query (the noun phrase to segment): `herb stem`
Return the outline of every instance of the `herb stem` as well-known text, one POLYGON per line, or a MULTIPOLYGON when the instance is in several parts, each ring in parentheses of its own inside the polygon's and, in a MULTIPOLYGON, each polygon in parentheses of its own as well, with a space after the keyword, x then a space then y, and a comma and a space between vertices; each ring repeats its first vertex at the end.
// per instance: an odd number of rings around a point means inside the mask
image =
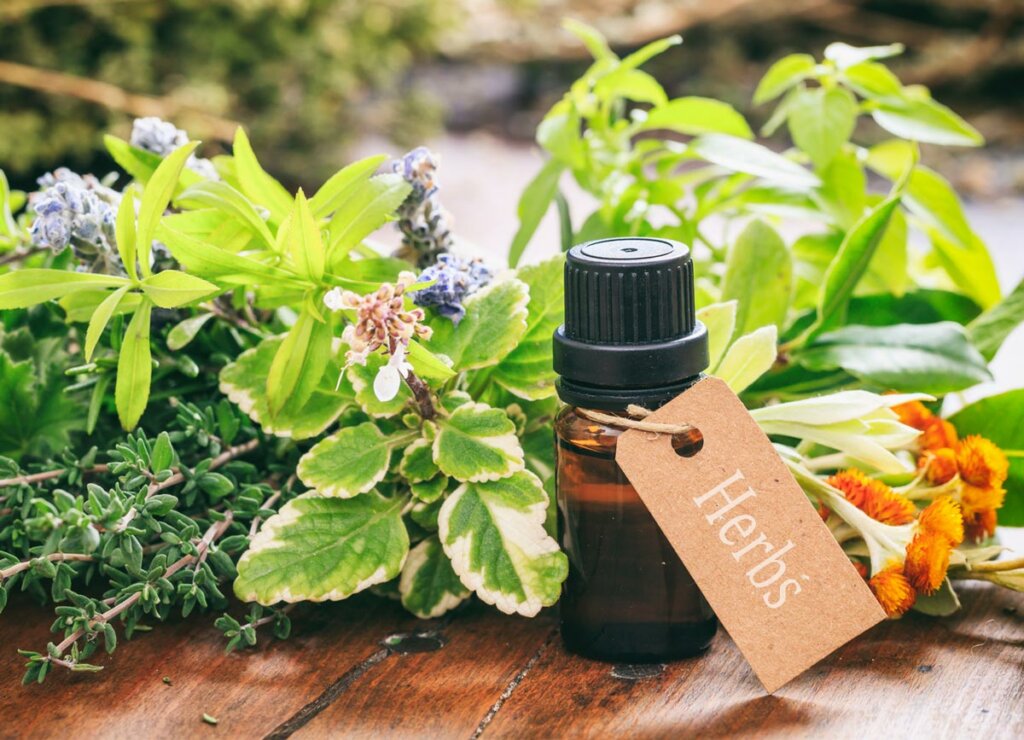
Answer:
MULTIPOLYGON (((70 468, 61 468, 33 474, 20 476, 4 479, 0 479, 0 488, 3 488, 25 484, 30 485, 56 478, 65 473, 70 468)), ((108 472, 109 466, 105 464, 100 464, 89 468, 83 469, 83 473, 92 474, 100 474, 108 472)))
POLYGON ((405 381, 412 392, 415 400, 419 408, 421 417, 425 420, 431 420, 437 417, 437 413, 431 397, 431 392, 429 386, 412 371, 410 370, 405 377, 405 381))
MULTIPOLYGON (((43 558, 51 562, 79 561, 82 562, 95 562, 96 558, 90 555, 81 553, 51 553, 43 558)), ((33 562, 39 558, 17 563, 4 569, 0 569, 0 583, 11 577, 32 567, 33 562)))

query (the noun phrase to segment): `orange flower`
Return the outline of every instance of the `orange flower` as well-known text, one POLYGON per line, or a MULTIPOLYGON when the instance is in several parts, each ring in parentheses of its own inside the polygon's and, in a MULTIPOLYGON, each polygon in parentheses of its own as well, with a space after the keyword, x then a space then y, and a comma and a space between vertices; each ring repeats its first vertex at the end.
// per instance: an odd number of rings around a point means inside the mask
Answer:
POLYGON ((1001 487, 982 487, 965 483, 961 492, 960 500, 964 513, 969 516, 988 510, 995 510, 1001 508, 1005 497, 1005 490, 1001 487))
POLYGON ((897 617, 902 615, 910 609, 916 600, 916 592, 904 574, 901 564, 893 563, 875 574, 868 582, 869 587, 884 610, 889 617, 897 617))
POLYGON ((858 469, 848 469, 830 477, 828 483, 842 492, 847 500, 877 521, 892 525, 908 524, 914 520, 916 512, 913 502, 905 497, 895 493, 890 487, 881 481, 868 476, 858 469))
POLYGON ((922 450, 935 450, 943 448, 953 448, 957 443, 957 433, 955 427, 949 422, 938 417, 933 417, 925 422, 919 440, 919 445, 922 450))
POLYGON ((956 457, 961 477, 965 482, 974 486, 986 488, 1001 488, 1008 475, 1008 460, 1004 452, 989 440, 978 435, 969 435, 956 445, 956 457))
POLYGON ((985 509, 969 515, 965 515, 965 538, 970 541, 974 542, 978 542, 994 535, 997 523, 997 514, 995 509, 985 509))
POLYGON ((962 542, 964 534, 963 519, 958 505, 950 497, 943 497, 933 502, 921 512, 918 522, 918 530, 907 547, 906 558, 903 569, 904 574, 916 591, 923 594, 933 594, 942 584, 948 571, 951 550, 962 542))
POLYGON ((923 430, 927 421, 933 418, 933 413, 919 401, 916 400, 901 404, 892 407, 892 409, 898 416, 900 421, 904 424, 920 430, 923 430))
POLYGON ((955 451, 950 448, 940 448, 927 452, 918 458, 918 467, 925 470, 925 478, 931 485, 940 485, 948 482, 958 474, 958 468, 955 451))
POLYGON ((924 509, 919 516, 918 525, 920 531, 930 535, 936 535, 941 537, 953 547, 957 546, 963 541, 964 535, 963 519, 960 507, 948 496, 937 499, 924 509))

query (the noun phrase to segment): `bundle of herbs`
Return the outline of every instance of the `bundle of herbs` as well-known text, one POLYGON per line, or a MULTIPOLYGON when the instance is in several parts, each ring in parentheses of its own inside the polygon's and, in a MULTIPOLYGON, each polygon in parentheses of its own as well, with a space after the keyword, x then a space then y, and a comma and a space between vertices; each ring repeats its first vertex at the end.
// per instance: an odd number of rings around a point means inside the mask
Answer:
POLYGON ((795 146, 781 155, 757 143, 744 117, 722 102, 692 97, 671 99, 640 65, 679 42, 671 37, 619 59, 591 29, 572 25, 596 60, 538 127, 538 142, 551 157, 524 193, 508 270, 460 253, 438 190, 437 158, 422 147, 395 161, 379 155, 347 165, 311 195, 290 192, 263 169, 241 129, 231 155, 205 160, 181 130, 154 118, 137 121, 131 142, 107 136, 106 147, 125 173, 101 180, 63 170, 42 177, 37 194, 0 192, 1 261, 0 410, 0 607, 18 590, 54 606, 56 640, 28 657, 26 680, 42 680, 53 667, 93 671, 89 655, 172 615, 214 610, 230 647, 255 645, 260 627, 287 637, 292 603, 344 599, 367 588, 397 599, 417 617, 438 617, 474 595, 504 612, 532 616, 556 602, 569 564, 554 538, 552 420, 557 412, 550 336, 563 319, 562 258, 516 267, 544 212, 557 205, 564 245, 610 234, 666 236, 693 245, 701 319, 710 331, 712 372, 739 392, 890 615, 913 608, 946 615, 959 606, 950 580, 970 577, 1024 590, 1024 562, 997 558, 996 523, 1024 524, 1024 470, 1020 466, 1024 390, 987 398, 943 420, 941 398, 990 379, 987 363, 1024 316, 1024 288, 1002 297, 987 248, 968 223, 950 185, 919 162, 918 143, 976 146, 976 131, 920 88, 903 86, 880 61, 900 49, 830 46, 822 61, 796 54, 772 66, 755 95, 761 103, 782 98, 766 130, 788 126, 795 146), (597 203, 586 219, 574 219, 558 185, 569 174, 597 203), (850 140, 862 113, 895 138, 865 149, 850 140), (391 220, 403 235, 400 251, 387 257, 372 236, 391 220), (866 169, 891 182, 886 193, 869 189, 866 169), (245 615, 225 594, 255 604, 245 615), (925 235, 926 249, 908 239, 911 228, 925 235))

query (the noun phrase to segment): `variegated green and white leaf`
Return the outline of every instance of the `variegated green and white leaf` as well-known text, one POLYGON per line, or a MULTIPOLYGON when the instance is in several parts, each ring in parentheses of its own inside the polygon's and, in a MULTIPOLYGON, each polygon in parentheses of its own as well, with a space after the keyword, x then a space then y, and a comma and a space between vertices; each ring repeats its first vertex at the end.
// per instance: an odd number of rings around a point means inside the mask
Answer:
POLYGON ((409 551, 409 539, 401 514, 404 502, 402 498, 386 498, 375 493, 351 499, 327 498, 307 492, 285 504, 280 511, 265 522, 238 563, 238 576, 234 585, 235 594, 241 599, 267 605, 283 602, 340 600, 369 587, 392 579, 400 573, 409 551))
POLYGON ((426 619, 438 617, 462 603, 471 593, 462 583, 452 568, 450 561, 436 536, 431 536, 412 548, 402 571, 399 586, 403 606, 418 617, 426 619))
POLYGON ((526 284, 516 278, 492 283, 470 296, 464 303, 466 313, 456 328, 451 319, 436 317, 431 323, 434 333, 429 343, 429 349, 435 354, 445 355, 450 358, 456 372, 495 365, 515 348, 527 329, 527 304, 529 300, 529 290, 526 284))
POLYGON ((439 475, 434 478, 425 481, 413 483, 409 486, 414 497, 420 501, 427 503, 431 503, 438 500, 442 497, 448 486, 449 482, 449 478, 443 475, 439 475))
POLYGON ((515 425, 503 410, 493 408, 481 403, 466 403, 457 408, 449 417, 438 421, 438 433, 434 440, 433 451, 434 460, 442 472, 461 481, 490 481, 505 477, 524 468, 523 451, 515 432, 515 425))
POLYGON ((428 502, 420 500, 416 501, 408 513, 408 518, 414 523, 426 532, 437 532, 438 528, 438 515, 443 502, 440 498, 434 501, 428 502))
POLYGON ((342 370, 337 354, 329 366, 332 372, 327 372, 310 399, 298 410, 289 404, 271 419, 266 396, 266 378, 275 355, 283 339, 279 336, 264 340, 256 347, 243 353, 233 362, 224 367, 220 374, 220 390, 263 428, 265 433, 297 439, 304 439, 322 434, 348 407, 354 405, 353 390, 349 384, 344 383, 336 389, 334 380, 342 370))
POLYGON ((347 375, 355 392, 355 400, 366 414, 373 418, 386 418, 395 416, 400 413, 412 399, 411 391, 405 383, 400 384, 396 395, 388 401, 383 401, 378 398, 374 390, 374 381, 379 371, 387 362, 386 358, 379 354, 372 354, 367 357, 366 365, 353 364, 347 369, 347 375))
POLYGON ((384 477, 388 471, 392 450, 404 441, 408 441, 410 432, 387 436, 372 422, 365 422, 358 425, 344 428, 319 442, 300 459, 296 471, 300 480, 323 496, 347 498, 371 491, 384 477))
POLYGON ((549 497, 533 473, 523 471, 503 479, 484 483, 463 483, 442 505, 438 521, 440 541, 462 583, 486 602, 494 605, 503 612, 534 616, 545 606, 555 603, 568 570, 568 559, 544 528, 549 497))
POLYGON ((427 481, 433 478, 440 472, 433 458, 432 446, 429 441, 421 438, 416 440, 405 449, 399 467, 399 472, 411 483, 419 483, 427 481))

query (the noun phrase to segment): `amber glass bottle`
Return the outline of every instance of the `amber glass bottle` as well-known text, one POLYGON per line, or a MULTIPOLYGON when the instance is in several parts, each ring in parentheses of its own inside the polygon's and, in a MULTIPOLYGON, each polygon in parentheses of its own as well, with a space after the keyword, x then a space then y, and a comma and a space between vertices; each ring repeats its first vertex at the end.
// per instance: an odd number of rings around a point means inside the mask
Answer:
MULTIPOLYGON (((620 662, 659 662, 699 654, 707 648, 717 629, 717 620, 687 571, 615 461, 616 440, 624 430, 584 418, 576 409, 582 408, 622 414, 630 403, 654 410, 696 382, 707 363, 707 332, 694 316, 691 260, 686 246, 660 239, 624 238, 592 242, 570 249, 566 264, 566 321, 555 334, 555 369, 559 372, 558 393, 566 404, 555 423, 557 464, 556 479, 561 544, 571 565, 560 603, 562 637, 567 649, 587 657, 620 662)), ((682 455, 699 449, 699 436, 672 440, 682 455)))

